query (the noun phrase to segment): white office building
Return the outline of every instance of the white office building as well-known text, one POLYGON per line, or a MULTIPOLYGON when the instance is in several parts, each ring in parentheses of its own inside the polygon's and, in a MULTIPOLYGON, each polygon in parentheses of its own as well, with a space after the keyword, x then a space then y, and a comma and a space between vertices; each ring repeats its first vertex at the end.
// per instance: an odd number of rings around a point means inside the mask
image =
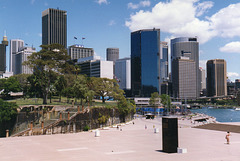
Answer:
POLYGON ((127 90, 131 89, 131 59, 129 58, 122 58, 124 59, 119 59, 115 61, 115 79, 117 80, 120 87, 120 89, 129 89, 127 90))
POLYGON ((94 49, 92 48, 84 48, 84 46, 80 45, 73 45, 69 47, 68 48, 68 55, 71 56, 71 59, 77 59, 93 56, 94 54, 94 49))
POLYGON ((32 53, 36 52, 35 48, 31 47, 24 47, 20 48, 20 51, 16 54, 15 55, 15 68, 16 66, 15 74, 32 74, 33 72, 33 70, 27 66, 21 64, 23 63, 23 62, 28 60, 28 58, 26 58, 32 54, 32 53))
POLYGON ((89 77, 95 77, 106 78, 113 79, 113 61, 104 61, 100 60, 100 57, 96 56, 89 56, 91 57, 81 58, 83 59, 78 59, 77 64, 78 66, 79 64, 81 71, 80 69, 80 74, 84 74, 89 77))

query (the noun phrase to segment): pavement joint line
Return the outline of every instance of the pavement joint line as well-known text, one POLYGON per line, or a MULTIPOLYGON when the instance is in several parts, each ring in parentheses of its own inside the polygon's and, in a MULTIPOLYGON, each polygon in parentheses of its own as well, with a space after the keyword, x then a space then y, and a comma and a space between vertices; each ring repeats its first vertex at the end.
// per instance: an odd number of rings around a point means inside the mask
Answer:
POLYGON ((78 148, 74 148, 62 149, 58 149, 56 150, 60 152, 71 151, 84 150, 89 149, 86 147, 82 147, 78 148))
POLYGON ((137 151, 133 151, 129 150, 130 151, 124 151, 114 152, 110 152, 104 153, 108 155, 122 154, 135 153, 137 151))

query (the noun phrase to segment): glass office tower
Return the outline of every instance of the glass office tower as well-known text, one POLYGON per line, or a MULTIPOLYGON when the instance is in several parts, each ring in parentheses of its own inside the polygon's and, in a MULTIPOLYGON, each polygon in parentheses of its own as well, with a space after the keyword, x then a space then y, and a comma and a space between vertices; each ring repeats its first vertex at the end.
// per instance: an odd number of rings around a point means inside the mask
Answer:
MULTIPOLYGON (((201 81, 199 75, 199 44, 196 37, 178 37, 180 38, 171 39, 171 68, 173 87, 173 97, 180 98, 184 97, 185 98, 192 98, 196 96, 196 98, 200 96, 200 83, 201 81), (192 82, 192 81, 189 82, 192 89, 194 88, 196 94, 192 95, 191 97, 187 97, 187 94, 184 94, 185 93, 189 93, 188 91, 182 92, 180 92, 180 83, 182 82, 177 83, 179 80, 179 78, 177 74, 173 74, 173 73, 182 72, 190 72, 186 70, 188 68, 181 68, 179 65, 179 71, 177 71, 178 69, 173 67, 174 65, 174 60, 180 59, 180 63, 181 62, 184 62, 182 61, 181 61, 182 57, 184 59, 188 58, 190 60, 194 61, 195 65, 195 71, 189 70, 192 71, 192 77, 196 77, 196 82, 192 82), (180 93, 184 93, 182 94, 184 95, 179 95, 180 93)), ((184 78, 183 76, 182 83, 184 83, 189 79, 191 78, 184 78)), ((190 88, 181 88, 183 89, 190 90, 190 88)), ((190 63, 191 61, 183 61, 190 63)))
POLYGON ((136 31, 131 33, 131 82, 132 96, 150 97, 152 92, 159 92, 160 76, 160 29, 145 29, 147 30, 142 30, 136 31))
POLYGON ((42 12, 42 44, 45 45, 57 43, 63 45, 66 49, 67 47, 67 12, 62 10, 49 8, 49 9, 46 10, 42 12))

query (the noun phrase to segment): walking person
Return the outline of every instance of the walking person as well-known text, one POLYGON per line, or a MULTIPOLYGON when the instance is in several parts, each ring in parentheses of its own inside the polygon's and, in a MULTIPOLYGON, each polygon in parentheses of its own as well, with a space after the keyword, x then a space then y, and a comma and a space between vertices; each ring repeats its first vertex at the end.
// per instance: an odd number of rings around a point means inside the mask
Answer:
POLYGON ((230 144, 230 132, 228 131, 225 138, 226 138, 227 142, 227 144, 230 144))

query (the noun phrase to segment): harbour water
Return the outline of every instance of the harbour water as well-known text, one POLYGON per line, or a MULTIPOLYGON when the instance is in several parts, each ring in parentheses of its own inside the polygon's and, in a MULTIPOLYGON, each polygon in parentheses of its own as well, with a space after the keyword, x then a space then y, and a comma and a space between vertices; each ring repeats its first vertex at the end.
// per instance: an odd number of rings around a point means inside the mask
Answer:
POLYGON ((216 121, 221 122, 240 122, 240 110, 230 109, 225 109, 209 108, 203 108, 201 109, 192 109, 191 112, 196 113, 194 112, 199 113, 206 114, 206 115, 215 117, 216 119, 216 121))

